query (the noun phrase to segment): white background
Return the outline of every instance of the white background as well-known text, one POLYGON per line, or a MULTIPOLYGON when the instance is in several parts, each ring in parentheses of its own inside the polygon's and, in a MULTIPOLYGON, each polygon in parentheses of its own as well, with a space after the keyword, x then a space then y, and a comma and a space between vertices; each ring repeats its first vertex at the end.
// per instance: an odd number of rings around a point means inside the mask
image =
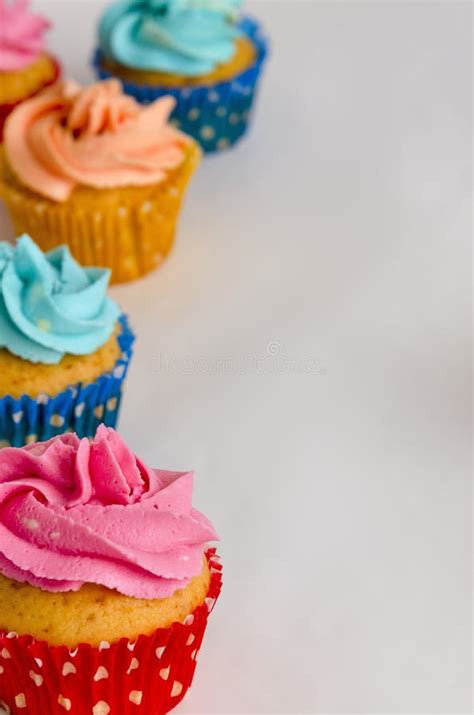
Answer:
MULTIPOLYGON (((197 470, 196 504, 212 517, 221 535, 226 587, 210 626, 194 686, 180 713, 466 713, 470 711, 471 655, 469 354, 470 216, 470 4, 466 2, 268 2, 249 3, 249 8, 264 20, 273 39, 273 55, 264 80, 253 133, 236 151, 206 160, 192 184, 183 213, 176 250, 163 268, 145 280, 112 291, 131 317, 138 336, 120 427, 129 444, 155 467, 197 470), (285 374, 290 361, 296 374, 285 374)), ((57 22, 49 40, 72 76, 86 81, 99 2, 35 2, 57 22)))

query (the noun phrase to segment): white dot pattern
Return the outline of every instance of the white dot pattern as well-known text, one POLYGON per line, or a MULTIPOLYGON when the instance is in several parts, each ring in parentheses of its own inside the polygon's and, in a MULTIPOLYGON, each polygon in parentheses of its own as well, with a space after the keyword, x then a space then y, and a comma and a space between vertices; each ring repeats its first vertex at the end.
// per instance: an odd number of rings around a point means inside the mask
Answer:
POLYGON ((84 657, 90 657, 85 645, 69 651, 57 648, 55 657, 51 658, 52 647, 37 643, 35 656, 31 661, 33 667, 22 676, 16 661, 17 650, 25 638, 15 633, 0 634, 0 691, 4 700, 15 713, 43 712, 45 704, 52 697, 50 712, 79 712, 92 715, 116 715, 135 712, 139 715, 152 703, 159 703, 165 713, 171 711, 185 694, 193 678, 197 655, 209 614, 219 594, 221 581, 220 568, 211 551, 209 556, 211 583, 207 600, 185 619, 184 624, 176 624, 164 633, 160 630, 151 636, 142 636, 137 641, 113 643, 103 641, 95 651, 95 665, 90 671, 90 688, 84 680, 84 657), (150 637, 154 639, 151 647, 156 657, 150 658, 150 637), (10 646, 6 647, 12 640, 19 640, 10 646))
POLYGON ((67 711, 70 711, 72 707, 72 702, 70 699, 66 698, 60 694, 58 697, 58 704, 62 707, 67 711))
POLYGON ((73 674, 77 673, 77 670, 75 666, 72 662, 68 661, 64 663, 62 670, 62 675, 65 677, 71 674, 73 674))

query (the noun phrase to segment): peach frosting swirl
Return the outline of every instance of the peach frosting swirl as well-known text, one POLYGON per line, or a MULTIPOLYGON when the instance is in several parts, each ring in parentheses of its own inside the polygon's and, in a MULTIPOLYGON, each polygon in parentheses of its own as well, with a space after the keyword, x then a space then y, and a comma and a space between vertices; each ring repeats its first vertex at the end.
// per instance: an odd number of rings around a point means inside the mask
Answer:
POLYGON ((167 176, 167 172, 179 166, 184 159, 185 151, 191 140, 168 123, 169 116, 175 105, 173 97, 164 97, 147 106, 142 106, 131 97, 124 94, 119 80, 106 80, 83 89, 74 82, 60 83, 18 106, 9 117, 6 124, 4 140, 7 159, 12 169, 24 185, 43 196, 58 202, 66 201, 76 186, 82 185, 99 189, 129 186, 144 186, 162 182, 167 176))
POLYGON ((85 583, 96 583, 133 597, 148 599, 169 597, 201 572, 204 550, 207 542, 219 538, 209 520, 192 506, 193 474, 150 469, 130 451, 114 430, 101 424, 93 440, 80 439, 74 434, 61 435, 48 441, 21 448, 0 449, 0 574, 19 582, 25 582, 50 592, 76 591, 85 583))

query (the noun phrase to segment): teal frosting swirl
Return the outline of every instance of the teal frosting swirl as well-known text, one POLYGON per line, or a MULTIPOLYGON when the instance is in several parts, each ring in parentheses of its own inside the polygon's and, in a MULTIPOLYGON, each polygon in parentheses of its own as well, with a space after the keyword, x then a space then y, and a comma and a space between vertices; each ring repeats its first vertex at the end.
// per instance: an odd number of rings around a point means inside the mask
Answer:
POLYGON ((141 70, 158 71, 187 76, 199 76, 211 72, 220 64, 230 60, 235 52, 235 40, 241 33, 236 24, 237 13, 242 0, 123 0, 108 7, 99 24, 99 42, 102 51, 107 58, 126 66, 141 70))
POLYGON ((107 289, 110 276, 110 270, 95 268, 83 268, 74 260, 66 246, 62 246, 48 253, 44 254, 28 235, 24 235, 18 239, 15 247, 5 242, 0 242, 0 346, 20 357, 35 363, 57 364, 66 353, 77 355, 91 354, 104 344, 113 333, 120 311, 117 305, 107 297, 107 289))

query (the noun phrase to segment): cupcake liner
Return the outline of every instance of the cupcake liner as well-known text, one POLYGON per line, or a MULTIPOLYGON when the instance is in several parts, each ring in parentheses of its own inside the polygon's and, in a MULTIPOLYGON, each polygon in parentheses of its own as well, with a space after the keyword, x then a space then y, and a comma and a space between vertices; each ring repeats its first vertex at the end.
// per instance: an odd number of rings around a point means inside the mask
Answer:
POLYGON ((30 192, 11 180, 4 159, 0 180, 0 192, 9 210, 17 235, 24 233, 31 235, 44 252, 62 244, 68 245, 74 257, 83 265, 96 265, 111 268, 111 283, 119 283, 136 279, 157 268, 171 250, 174 241, 180 209, 187 185, 201 158, 199 146, 194 143, 189 149, 182 165, 168 175, 167 180, 153 186, 95 190, 80 194, 63 203, 48 200, 30 192))
MULTIPOLYGON (((238 25, 257 48, 257 58, 252 66, 228 81, 202 86, 175 87, 147 86, 122 79, 124 91, 146 105, 165 95, 172 95, 177 101, 177 105, 172 115, 172 119, 178 128, 195 138, 199 142, 206 153, 222 150, 234 145, 247 131, 264 61, 268 54, 268 43, 261 26, 254 18, 244 17, 238 25)), ((103 67, 103 53, 97 49, 93 61, 97 75, 102 79, 109 79, 115 76, 103 67)))
POLYGON ((0 447, 20 447, 33 442, 47 440, 59 434, 67 432, 76 432, 79 437, 93 437, 100 422, 115 428, 120 407, 122 389, 132 354, 134 336, 128 324, 126 315, 120 317, 121 332, 117 337, 122 354, 111 372, 102 374, 95 382, 88 384, 76 383, 55 396, 43 394, 33 398, 25 394, 17 399, 7 395, 0 399, 0 447))
POLYGON ((66 646, 54 647, 27 636, 19 636, 15 633, 0 632, 0 705, 13 715, 144 715, 162 715, 173 709, 183 698, 192 682, 196 666, 196 661, 210 614, 220 593, 222 584, 221 566, 214 548, 206 553, 211 572, 210 588, 204 603, 185 619, 184 623, 174 623, 170 628, 157 630, 150 636, 141 635, 134 643, 125 638, 114 644, 103 642, 98 649, 84 643, 71 651, 66 646))
POLYGON ((59 78, 61 74, 61 68, 59 63, 55 58, 50 56, 53 63, 55 72, 53 77, 47 81, 43 82, 34 92, 27 94, 20 99, 14 102, 0 103, 0 143, 3 138, 3 131, 6 120, 8 116, 18 104, 34 96, 44 89, 55 83, 59 78))

